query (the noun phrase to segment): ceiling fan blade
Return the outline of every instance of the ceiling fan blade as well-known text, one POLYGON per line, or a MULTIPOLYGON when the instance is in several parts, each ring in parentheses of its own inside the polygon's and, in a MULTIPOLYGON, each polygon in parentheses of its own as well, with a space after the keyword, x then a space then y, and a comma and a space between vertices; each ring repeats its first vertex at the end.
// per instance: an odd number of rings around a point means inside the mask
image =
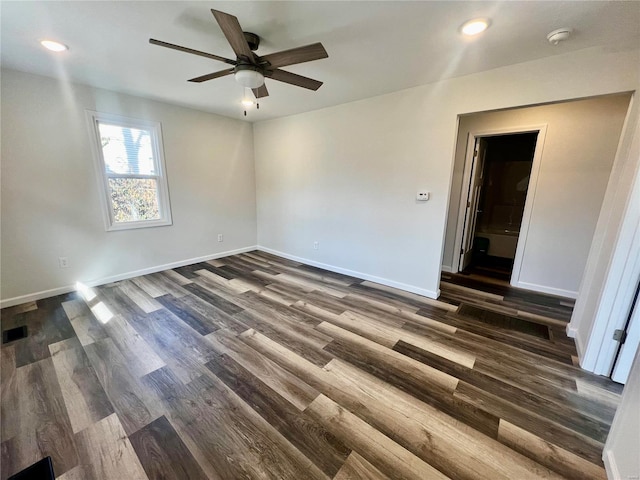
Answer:
POLYGON ((272 71, 266 71, 265 74, 271 78, 275 80, 312 90, 317 90, 324 83, 316 80, 279 69, 276 69, 272 71))
POLYGON ((239 57, 245 57, 253 64, 254 58, 253 54, 245 38, 237 17, 217 10, 212 9, 211 11, 213 14, 221 29, 236 55, 239 57))
POLYGON ((252 90, 254 94, 256 99, 257 99, 269 96, 269 93, 267 89, 265 84, 263 84, 263 85, 257 88, 253 89, 252 90))
POLYGON ((232 65, 236 65, 238 63, 236 61, 212 54, 173 44, 166 42, 154 39, 149 39, 149 44, 157 45, 176 50, 216 60, 227 63, 232 65))
POLYGON ((268 61, 272 68, 277 68, 290 65, 302 63, 325 58, 328 58, 328 54, 321 43, 317 43, 308 45, 270 54, 260 57, 260 61, 268 61))
POLYGON ((228 75, 234 73, 234 68, 224 70, 208 74, 190 79, 187 81, 192 82, 199 83, 228 75))

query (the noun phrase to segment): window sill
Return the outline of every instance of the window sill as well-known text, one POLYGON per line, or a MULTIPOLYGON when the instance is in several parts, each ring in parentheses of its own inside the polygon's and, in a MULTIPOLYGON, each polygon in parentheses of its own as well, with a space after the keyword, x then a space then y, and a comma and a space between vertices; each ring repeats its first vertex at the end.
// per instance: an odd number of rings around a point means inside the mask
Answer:
POLYGON ((106 231, 118 231, 135 229, 146 228, 158 227, 163 226, 168 226, 172 225, 172 219, 161 219, 159 220, 142 221, 130 222, 121 222, 112 224, 106 227, 106 231))

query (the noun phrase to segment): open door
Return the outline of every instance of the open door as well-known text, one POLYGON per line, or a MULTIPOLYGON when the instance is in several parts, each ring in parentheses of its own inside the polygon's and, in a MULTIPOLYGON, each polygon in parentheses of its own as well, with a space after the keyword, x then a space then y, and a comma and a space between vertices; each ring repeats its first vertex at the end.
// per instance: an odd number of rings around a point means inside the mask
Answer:
POLYGON ((471 170, 471 179, 469 186, 468 199, 465 214, 462 244, 460 255, 459 271, 462 271, 470 264, 473 253, 473 245, 477 214, 484 173, 484 165, 487 148, 487 142, 485 138, 480 137, 476 139, 471 170))
POLYGON ((612 380, 619 383, 626 384, 634 358, 640 346, 640 285, 638 285, 627 323, 623 329, 617 331, 618 340, 621 343, 611 376, 612 380))

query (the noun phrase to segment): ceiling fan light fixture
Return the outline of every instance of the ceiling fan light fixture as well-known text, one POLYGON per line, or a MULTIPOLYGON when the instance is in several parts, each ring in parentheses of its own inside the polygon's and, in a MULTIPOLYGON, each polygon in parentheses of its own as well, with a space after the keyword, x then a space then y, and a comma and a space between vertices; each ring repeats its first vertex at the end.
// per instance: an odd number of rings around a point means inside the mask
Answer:
POLYGON ((254 89, 259 87, 264 84, 264 75, 259 71, 251 67, 245 68, 239 68, 234 75, 237 82, 244 87, 254 89))
POLYGON ((483 32, 488 28, 490 24, 490 20, 486 18, 476 18, 478 19, 473 19, 466 22, 462 25, 461 30, 462 33, 467 36, 474 36, 479 34, 483 32))
POLYGON ((245 107, 249 107, 253 106, 254 102, 250 99, 248 98, 244 98, 241 102, 241 104, 245 107))

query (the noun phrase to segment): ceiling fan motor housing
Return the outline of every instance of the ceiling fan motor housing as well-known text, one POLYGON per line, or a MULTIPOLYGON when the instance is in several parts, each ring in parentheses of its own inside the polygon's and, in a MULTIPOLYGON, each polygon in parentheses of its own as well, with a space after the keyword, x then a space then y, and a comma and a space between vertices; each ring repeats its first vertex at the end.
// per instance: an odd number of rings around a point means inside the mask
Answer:
POLYGON ((258 49, 260 42, 260 37, 257 35, 253 33, 249 32, 243 32, 243 34, 249 46, 250 50, 254 51, 258 49))

